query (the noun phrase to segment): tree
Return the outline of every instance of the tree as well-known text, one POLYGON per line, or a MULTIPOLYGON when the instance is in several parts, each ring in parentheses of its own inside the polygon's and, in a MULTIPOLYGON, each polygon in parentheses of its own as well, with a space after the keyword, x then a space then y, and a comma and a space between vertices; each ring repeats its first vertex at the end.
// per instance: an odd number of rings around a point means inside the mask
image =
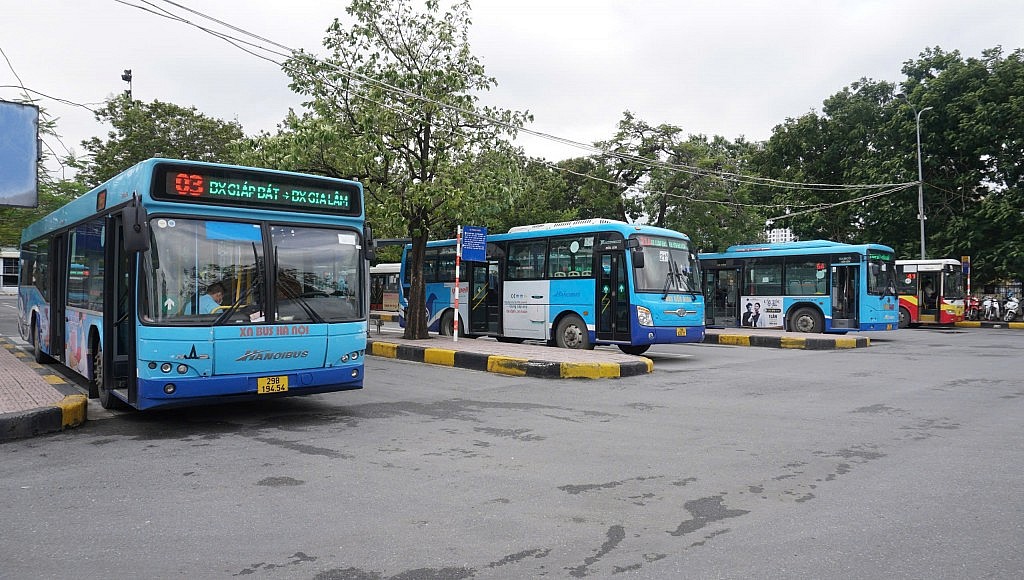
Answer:
POLYGON ((231 145, 245 136, 238 121, 225 122, 199 113, 195 107, 186 108, 156 100, 150 103, 132 100, 123 95, 111 99, 94 115, 98 121, 108 123, 113 127, 105 141, 96 136, 81 143, 88 152, 86 159, 75 164, 80 168, 79 181, 93 185, 97 185, 138 162, 153 157, 168 157, 210 162, 232 162, 235 149, 231 145))
POLYGON ((285 64, 294 90, 310 97, 310 113, 290 125, 298 131, 275 145, 295 154, 294 163, 310 157, 297 152, 297 143, 308 140, 321 155, 315 161, 331 171, 362 179, 372 200, 386 216, 400 216, 412 241, 410 293, 405 337, 427 338, 422 262, 430 233, 443 231, 468 208, 479 206, 489 194, 474 174, 485 152, 502 147, 504 135, 513 135, 529 118, 528 114, 477 106, 478 94, 496 84, 470 50, 468 39, 470 5, 468 0, 458 2, 442 15, 437 0, 427 0, 424 13, 416 13, 403 0, 353 0, 346 11, 356 22, 346 26, 336 19, 323 43, 332 54, 324 61, 299 53, 285 64))

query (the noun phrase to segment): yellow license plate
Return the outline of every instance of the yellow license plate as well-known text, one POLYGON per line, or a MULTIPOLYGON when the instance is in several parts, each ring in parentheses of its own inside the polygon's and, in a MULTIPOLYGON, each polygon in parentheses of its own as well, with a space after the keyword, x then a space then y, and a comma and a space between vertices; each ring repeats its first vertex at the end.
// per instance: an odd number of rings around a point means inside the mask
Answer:
POLYGON ((684 327, 677 327, 676 331, 676 335, 680 337, 685 337, 686 335, 686 330, 688 330, 684 327))
POLYGON ((264 394, 284 392, 288 391, 288 376, 279 376, 261 377, 257 379, 257 394, 264 394))

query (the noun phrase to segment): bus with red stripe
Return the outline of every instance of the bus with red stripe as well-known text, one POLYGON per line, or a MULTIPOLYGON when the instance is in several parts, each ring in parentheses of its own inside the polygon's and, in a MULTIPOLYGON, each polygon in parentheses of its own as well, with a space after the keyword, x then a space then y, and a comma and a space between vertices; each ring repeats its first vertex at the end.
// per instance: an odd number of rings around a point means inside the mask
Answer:
POLYGON ((965 293, 964 288, 964 277, 961 262, 954 259, 896 260, 897 287, 899 295, 899 328, 924 324, 949 325, 964 320, 965 293))

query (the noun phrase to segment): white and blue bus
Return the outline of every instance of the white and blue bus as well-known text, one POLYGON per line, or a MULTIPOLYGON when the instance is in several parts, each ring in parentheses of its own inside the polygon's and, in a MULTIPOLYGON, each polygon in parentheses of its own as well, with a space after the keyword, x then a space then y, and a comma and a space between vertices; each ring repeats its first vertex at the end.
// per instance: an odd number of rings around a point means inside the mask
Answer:
POLYGON ((895 262, 893 248, 877 244, 854 245, 822 240, 730 246, 725 252, 700 254, 709 326, 769 328, 808 333, 893 330, 898 328, 898 300, 895 287, 895 262))
MULTIPOLYGON (((471 337, 491 336, 503 341, 541 340, 563 348, 592 348, 597 344, 615 345, 628 354, 641 354, 654 344, 701 342, 704 336, 704 309, 696 252, 687 236, 673 230, 601 219, 513 227, 507 234, 488 235, 485 262, 461 262, 458 310, 460 335, 471 337)), ((443 335, 452 335, 455 317, 454 298, 456 240, 428 242, 423 264, 428 328, 443 335)), ((404 324, 408 296, 411 247, 407 245, 402 260, 402 293, 400 297, 400 323, 404 324)))
POLYGON ((40 362, 57 361, 82 376, 104 407, 130 406, 138 409, 275 397, 362 388, 367 333, 369 230, 365 229, 362 186, 357 182, 263 169, 166 159, 152 159, 136 164, 22 231, 19 285, 19 328, 40 362))

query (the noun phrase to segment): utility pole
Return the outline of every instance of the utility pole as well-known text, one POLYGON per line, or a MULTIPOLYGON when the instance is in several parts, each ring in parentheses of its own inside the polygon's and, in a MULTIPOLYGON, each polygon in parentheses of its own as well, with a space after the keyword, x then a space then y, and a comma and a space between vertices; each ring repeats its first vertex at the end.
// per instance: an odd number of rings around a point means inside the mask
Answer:
POLYGON ((918 111, 914 105, 908 100, 905 94, 901 93, 896 95, 896 98, 904 100, 911 108, 915 114, 917 145, 917 159, 919 176, 918 185, 918 216, 920 223, 920 257, 922 260, 926 259, 925 238, 925 217, 923 197, 923 176, 921 146, 921 135, 920 122, 921 114, 925 111, 933 109, 933 107, 925 107, 918 111))

